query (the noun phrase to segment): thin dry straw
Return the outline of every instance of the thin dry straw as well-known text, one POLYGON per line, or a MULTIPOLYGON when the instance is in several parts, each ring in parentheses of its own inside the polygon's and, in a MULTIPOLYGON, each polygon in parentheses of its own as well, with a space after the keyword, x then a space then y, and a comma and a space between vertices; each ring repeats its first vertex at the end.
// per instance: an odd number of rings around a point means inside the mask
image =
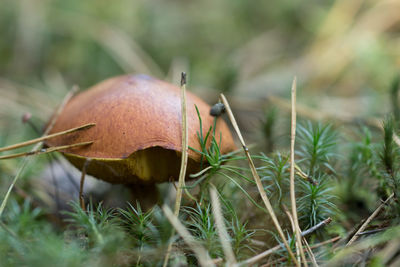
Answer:
MULTIPOLYGON (((25 157, 22 162, 18 170, 14 179, 9 187, 7 192, 1 204, 0 209, 0 219, 1 217, 6 205, 12 190, 17 181, 20 177, 24 169, 33 157, 25 157)), ((68 92, 68 94, 64 97, 63 101, 56 112, 52 119, 50 123, 47 127, 42 136, 46 136, 52 129, 57 119, 63 110, 65 106, 77 91, 79 87, 75 86, 68 92)), ((31 151, 38 150, 39 148, 42 144, 42 142, 38 142, 31 151)))
POLYGON ((315 256, 312 251, 312 250, 309 245, 307 241, 303 236, 302 239, 302 240, 308 253, 312 263, 314 267, 318 267, 318 264, 316 260, 315 256))
POLYGON ((379 213, 384 206, 394 197, 394 193, 393 193, 382 203, 381 203, 378 207, 368 218, 359 229, 353 236, 346 245, 346 247, 351 245, 354 241, 356 241, 359 236, 359 233, 363 232, 368 225, 379 213))
MULTIPOLYGON (((278 245, 274 247, 261 253, 241 262, 236 265, 239 266, 248 266, 254 264, 260 260, 273 253, 283 248, 283 246, 282 245, 278 245)), ((329 224, 332 220, 331 218, 327 218, 321 222, 301 233, 302 237, 306 236, 314 232, 324 226, 329 224)), ((326 244, 332 242, 336 241, 341 238, 339 237, 336 238, 325 242, 320 243, 326 244)), ((315 248, 315 246, 312 247, 315 248)))
POLYGON ((57 146, 44 149, 34 150, 33 150, 29 152, 24 152, 12 154, 8 155, 0 156, 0 160, 16 158, 20 157, 24 157, 28 156, 45 154, 50 153, 55 151, 59 151, 65 149, 81 146, 84 146, 89 145, 93 143, 93 141, 89 141, 87 142, 83 142, 69 145, 57 146))
POLYGON ((227 259, 227 265, 230 266, 237 263, 230 243, 230 238, 228 234, 225 226, 219 199, 218 198, 217 191, 213 185, 210 189, 210 193, 212 204, 212 209, 220 241, 225 255, 227 259))
MULTIPOLYGON (((307 240, 303 237, 305 236, 303 234, 301 238, 308 253, 314 266, 318 266, 314 255, 308 244, 307 240)), ((293 218, 291 214, 284 204, 283 206, 285 211, 289 219, 292 226, 293 232, 295 232, 295 226, 293 218)), ((296 245, 297 257, 300 258, 299 253, 300 248, 299 247, 296 241, 296 245)), ((307 265, 306 262, 307 262, 304 257, 303 262, 304 263, 302 264, 307 265)))
POLYGON ((91 161, 91 158, 87 158, 82 168, 80 184, 79 196, 79 200, 81 207, 82 210, 85 211, 86 211, 84 197, 83 199, 83 194, 84 184, 87 168, 89 165, 91 161))
POLYGON ((294 149, 295 145, 296 125, 296 77, 294 77, 291 90, 291 104, 292 108, 291 115, 291 143, 290 166, 290 193, 292 212, 292 217, 294 225, 294 229, 296 237, 296 241, 297 247, 300 253, 301 259, 306 267, 307 263, 301 241, 301 232, 298 221, 296 202, 294 176, 295 172, 294 149))
POLYGON ((162 209, 167 218, 171 223, 178 233, 195 254, 201 266, 215 266, 212 261, 212 260, 204 247, 200 245, 185 227, 179 220, 172 212, 168 206, 164 205, 163 205, 162 209))
MULTIPOLYGON (((312 120, 316 120, 317 121, 321 120, 326 121, 332 121, 336 123, 341 123, 343 124, 359 122, 361 120, 370 126, 378 129, 382 129, 381 119, 376 118, 372 117, 368 118, 362 118, 351 115, 346 116, 335 113, 332 113, 325 111, 298 104, 297 107, 297 113, 312 120)), ((291 110, 291 103, 286 99, 275 96, 269 96, 268 101, 278 106, 287 111, 291 110)))
MULTIPOLYGON (((301 178, 306 181, 314 185, 316 185, 319 183, 311 177, 304 173, 296 163, 295 162, 294 166, 296 170, 296 174, 301 178)), ((290 169, 289 170, 290 172, 290 169)))
POLYGON ((252 160, 248 149, 245 143, 238 126, 234 117, 231 109, 227 100, 223 94, 221 94, 220 97, 224 106, 225 104, 226 111, 236 132, 238 136, 244 151, 248 160, 251 171, 254 179, 257 185, 258 190, 266 207, 281 238, 289 254, 296 266, 299 266, 299 264, 290 248, 288 243, 284 234, 277 218, 274 212, 271 204, 266 194, 264 189, 260 178, 257 172, 254 164, 252 160))
MULTIPOLYGON (((182 197, 182 192, 185 185, 185 180, 186 172, 188 157, 188 131, 187 122, 186 99, 186 73, 182 71, 181 78, 181 99, 182 133, 182 152, 181 165, 176 196, 174 214, 177 218, 178 217, 180 209, 182 197)), ((164 267, 167 266, 173 243, 171 241, 168 246, 163 265, 164 267)))
POLYGON ((59 136, 71 133, 82 130, 85 130, 95 126, 95 123, 90 123, 77 127, 73 128, 63 131, 55 133, 50 135, 46 135, 38 138, 33 139, 23 142, 0 148, 0 152, 11 150, 26 146, 37 143, 43 141, 59 136))
MULTIPOLYGON (((283 205, 284 210, 286 214, 288 217, 290 223, 292 227, 292 232, 295 233, 295 226, 292 215, 291 214, 285 205, 283 205)), ((296 243, 296 253, 297 259, 301 265, 301 259, 299 253, 299 246, 297 242, 296 243)))
POLYGON ((400 139, 398 135, 394 134, 393 135, 393 139, 395 143, 399 146, 400 146, 400 139))

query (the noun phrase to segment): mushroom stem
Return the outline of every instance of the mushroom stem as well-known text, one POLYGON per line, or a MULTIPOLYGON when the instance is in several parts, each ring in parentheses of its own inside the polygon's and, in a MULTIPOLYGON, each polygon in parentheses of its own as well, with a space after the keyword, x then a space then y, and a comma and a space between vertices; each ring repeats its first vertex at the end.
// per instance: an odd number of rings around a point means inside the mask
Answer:
POLYGON ((127 186, 129 189, 131 194, 130 203, 135 204, 132 206, 138 205, 138 203, 143 211, 147 211, 154 207, 158 202, 159 204, 159 193, 156 185, 154 184, 128 184, 127 186))

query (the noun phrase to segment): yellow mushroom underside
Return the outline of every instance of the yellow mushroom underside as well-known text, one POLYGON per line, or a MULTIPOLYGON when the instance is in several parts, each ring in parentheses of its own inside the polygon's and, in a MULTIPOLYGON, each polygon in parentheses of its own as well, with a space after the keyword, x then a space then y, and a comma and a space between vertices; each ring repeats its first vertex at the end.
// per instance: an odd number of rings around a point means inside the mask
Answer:
MULTIPOLYGON (((159 183, 178 179, 180 167, 180 161, 181 153, 173 150, 166 149, 159 147, 153 147, 138 151, 125 158, 91 158, 91 160, 87 167, 86 173, 111 183, 126 184, 136 184, 134 183, 144 184, 159 183)), ((83 167, 87 158, 71 153, 63 153, 68 160, 77 168, 81 170, 83 167)), ((193 159, 189 158, 187 168, 188 172, 187 176, 191 173, 196 173, 199 169, 198 164, 193 159)))

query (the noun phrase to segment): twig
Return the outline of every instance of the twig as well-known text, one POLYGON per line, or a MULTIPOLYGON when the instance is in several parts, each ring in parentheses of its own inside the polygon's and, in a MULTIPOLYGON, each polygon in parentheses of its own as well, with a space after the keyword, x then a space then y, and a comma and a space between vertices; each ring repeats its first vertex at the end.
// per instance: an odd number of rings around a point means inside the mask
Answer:
POLYGON ((302 236, 306 236, 314 232, 320 228, 327 225, 331 223, 332 220, 329 216, 328 218, 324 220, 312 227, 302 232, 302 236))
POLYGON ((265 264, 260 265, 259 267, 266 267, 275 266, 279 263, 281 262, 285 262, 287 259, 284 257, 282 257, 274 261, 270 262, 269 262, 265 264))
MULTIPOLYGON (((307 265, 305 255, 302 247, 301 238, 301 232, 300 227, 298 221, 297 209, 296 205, 295 186, 294 178, 295 172, 295 164, 294 157, 295 152, 294 150, 295 146, 296 124, 296 77, 294 77, 291 90, 291 100, 292 98, 291 105, 292 109, 291 114, 291 139, 290 174, 290 194, 293 220, 297 246, 299 250, 301 259, 306 267, 307 265)), ((300 264, 301 266, 301 261, 300 264)))
MULTIPOLYGON (((308 243, 304 236, 301 237, 303 244, 304 242, 304 247, 305 247, 309 255, 314 266, 318 266, 314 255, 308 244, 308 243)), ((293 232, 295 232, 295 225, 291 214, 288 210, 286 206, 286 205, 283 204, 283 207, 286 214, 287 215, 292 226, 293 232)), ((296 250, 298 254, 300 249, 297 243, 296 241, 296 250)), ((304 258, 302 263, 306 262, 304 258)), ((301 255, 298 255, 298 259, 300 256, 301 255)))
POLYGON ((318 185, 318 182, 314 179, 302 171, 300 167, 295 163, 294 166, 296 170, 296 174, 302 178, 303 179, 314 185, 318 185))
POLYGON ((15 238, 18 238, 18 235, 12 230, 4 223, 1 220, 0 222, 0 226, 7 232, 12 236, 15 238))
POLYGON ((91 159, 89 158, 87 158, 82 168, 81 175, 80 186, 79 195, 79 199, 81 207, 83 211, 86 211, 85 202, 83 196, 83 192, 84 184, 87 168, 91 161, 91 159))
POLYGON ((96 125, 94 124, 96 123, 89 123, 87 124, 60 132, 55 133, 50 135, 46 135, 38 138, 33 139, 23 142, 0 148, 0 152, 11 150, 26 146, 40 142, 59 136, 64 135, 78 131, 88 129, 96 125))
MULTIPOLYGON (((177 190, 175 203, 174 214, 177 218, 178 217, 180 209, 182 198, 182 192, 185 185, 185 180, 186 172, 188 157, 188 131, 187 122, 186 99, 186 73, 182 71, 181 76, 181 99, 182 133, 182 145, 181 164, 177 190)), ((167 266, 169 258, 172 248, 172 242, 170 242, 167 249, 167 252, 164 259, 163 267, 167 266)), ((174 233, 171 234, 174 235, 174 233)))
POLYGON ((380 232, 388 230, 391 227, 386 227, 384 228, 371 230, 358 233, 357 235, 359 236, 366 235, 374 234, 380 232))
POLYGON ((323 246, 327 244, 333 243, 341 239, 343 237, 339 236, 337 236, 335 237, 330 239, 319 243, 312 246, 309 248, 313 249, 323 246))
MULTIPOLYGON (((63 101, 57 110, 43 134, 43 136, 46 136, 52 129, 53 128, 56 121, 66 105, 79 88, 75 85, 68 93, 64 98, 63 101)), ((0 209, 0 219, 1 217, 6 205, 12 190, 15 184, 22 174, 22 173, 24 169, 33 157, 26 157, 22 162, 14 178, 14 179, 9 187, 7 192, 1 204, 0 209)), ((36 144, 32 150, 37 150, 42 144, 42 142, 36 144)))
MULTIPOLYGON (((302 171, 300 167, 299 167, 295 162, 294 167, 296 171, 296 174, 302 179, 314 185, 318 185, 318 182, 310 176, 308 175, 303 171, 302 171)), ((286 171, 290 173, 291 168, 290 170, 290 168, 286 171)))
POLYGON ((278 251, 283 248, 281 245, 278 245, 261 253, 253 257, 238 263, 237 266, 249 266, 256 263, 258 261, 275 252, 278 251))
POLYGON ((299 265, 292 251, 291 250, 284 234, 277 218, 274 212, 271 204, 266 194, 264 189, 260 178, 257 172, 254 164, 252 160, 248 149, 245 143, 240 131, 228 102, 223 94, 220 95, 223 104, 225 105, 226 111, 236 132, 238 136, 244 151, 248 160, 251 171, 254 179, 257 185, 258 190, 269 213, 278 232, 289 254, 296 266, 300 266, 299 265))
POLYGON ((315 256, 306 239, 307 238, 302 237, 302 242, 303 242, 306 249, 311 260, 311 264, 312 263, 314 267, 318 267, 318 264, 316 260, 315 256))
POLYGON ((195 254, 201 266, 214 266, 213 262, 209 255, 204 247, 200 245, 185 227, 179 220, 172 212, 168 206, 164 205, 163 205, 162 209, 167 218, 174 227, 178 233, 183 239, 185 242, 192 250, 195 254))
POLYGON ((12 154, 8 155, 0 156, 0 160, 16 158, 21 157, 25 157, 34 155, 38 155, 45 154, 70 148, 89 145, 93 143, 93 141, 89 141, 87 142, 83 142, 69 145, 57 146, 43 149, 28 151, 30 152, 24 152, 12 154))
MULTIPOLYGON (((285 214, 287 215, 290 222, 292 228, 292 232, 294 233, 296 232, 295 228, 295 224, 292 215, 287 208, 286 205, 282 204, 285 214)), ((299 245, 297 241, 296 244, 296 253, 297 259, 301 265, 301 260, 299 252, 299 245)))
POLYGON ((357 231, 346 245, 346 247, 351 245, 354 241, 356 241, 359 236, 360 233, 363 232, 368 225, 379 213, 384 206, 393 198, 394 194, 393 192, 385 201, 378 206, 378 207, 368 218, 361 226, 358 231, 357 231))
MULTIPOLYGON (((314 249, 325 245, 328 244, 333 243, 341 239, 340 235, 331 239, 321 242, 310 247, 310 249, 314 249)), ((267 266, 274 266, 281 262, 283 262, 287 260, 287 258, 283 257, 282 257, 278 259, 273 261, 274 262, 269 262, 267 266)))
POLYGON ((210 189, 210 193, 212 205, 212 209, 220 241, 225 255, 227 259, 227 265, 229 266, 233 266, 231 265, 236 264, 236 260, 230 243, 229 240, 230 239, 225 226, 220 204, 217 194, 217 191, 213 185, 210 189))
MULTIPOLYGON (((276 246, 248 259, 237 264, 239 266, 247 266, 253 264, 271 254, 284 247, 282 245, 278 245, 276 246)), ((314 232, 320 228, 330 223, 333 220, 330 218, 328 218, 313 227, 301 233, 301 236, 304 237, 314 232)), ((335 242, 330 240, 329 242, 335 242)), ((313 248, 315 247, 310 247, 313 248)))

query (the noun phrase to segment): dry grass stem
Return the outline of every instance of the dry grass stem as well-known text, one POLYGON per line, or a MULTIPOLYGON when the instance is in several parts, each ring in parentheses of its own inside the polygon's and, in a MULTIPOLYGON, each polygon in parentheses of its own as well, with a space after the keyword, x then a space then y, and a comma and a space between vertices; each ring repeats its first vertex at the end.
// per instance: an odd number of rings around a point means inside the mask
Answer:
POLYGON ((283 246, 278 245, 261 253, 255 256, 248 259, 237 264, 239 266, 249 266, 255 263, 271 254, 276 252, 283 248, 283 246))
POLYGON ((179 176, 177 193, 174 212, 175 216, 178 216, 180 208, 183 189, 185 185, 185 180, 188 158, 188 133, 186 103, 186 74, 182 72, 181 81, 181 99, 182 133, 182 152, 180 172, 179 176))
POLYGON ((389 227, 385 227, 383 228, 377 229, 361 232, 357 235, 359 236, 366 235, 369 235, 385 231, 391 228, 389 227))
POLYGON ((166 76, 162 70, 158 65, 132 37, 119 29, 109 24, 103 23, 99 23, 95 20, 89 18, 85 18, 93 29, 93 31, 89 31, 92 35, 93 39, 97 41, 122 69, 127 73, 147 73, 160 78, 166 76))
MULTIPOLYGON (((238 262, 238 266, 247 266, 255 263, 269 255, 283 248, 283 246, 282 245, 278 245, 246 260, 239 263, 238 262)), ((332 221, 331 218, 328 218, 313 227, 308 229, 301 234, 303 238, 304 237, 314 232, 322 227, 327 225, 332 221)), ((330 243, 335 242, 341 238, 340 236, 334 238, 327 241, 322 242, 310 248, 314 248, 330 243)))
POLYGON ((245 143, 238 126, 234 117, 231 109, 227 100, 223 94, 220 95, 223 104, 225 105, 226 111, 236 132, 238 136, 244 151, 248 160, 251 171, 254 179, 257 185, 258 190, 269 213, 280 236, 289 254, 296 266, 300 266, 299 265, 292 251, 291 250, 284 234, 277 218, 274 212, 271 204, 266 194, 264 189, 260 178, 257 172, 254 164, 252 160, 248 149, 245 143))
POLYGON ((400 246, 400 242, 399 238, 397 238, 395 239, 390 241, 386 246, 376 253, 377 254, 376 257, 379 257, 381 260, 381 264, 385 266, 400 266, 397 264, 392 263, 396 260, 392 260, 397 256, 398 256, 398 251, 400 246))
POLYGON ((398 135, 394 134, 393 135, 393 139, 396 144, 400 147, 400 139, 398 135))
MULTIPOLYGON (((341 237, 339 236, 333 238, 316 244, 310 247, 310 249, 314 249, 325 245, 333 243, 341 239, 341 237)), ((288 259, 286 257, 282 257, 278 259, 268 263, 269 264, 263 265, 260 266, 273 266, 280 265, 278 264, 284 262, 288 259)))
MULTIPOLYGON (((301 170, 301 168, 295 163, 294 165, 296 172, 297 175, 304 180, 312 184, 316 185, 319 183, 316 180, 311 177, 301 170)), ((289 172, 289 174, 291 169, 290 168, 286 170, 288 171, 286 172, 289 172)))
MULTIPOLYGON (((314 109, 305 105, 298 105, 296 109, 297 113, 306 118, 316 121, 328 121, 338 123, 347 124, 351 124, 357 122, 362 119, 351 114, 335 114, 327 111, 314 109)), ((283 98, 276 96, 269 96, 268 98, 269 102, 274 104, 278 106, 287 111, 291 111, 291 103, 287 100, 283 98)), ((367 118, 362 118, 363 122, 370 126, 378 129, 382 129, 381 120, 378 118, 372 117, 367 118)))
POLYGON ((307 266, 305 255, 302 247, 301 238, 301 232, 298 220, 296 203, 295 188, 295 183, 294 179, 295 171, 295 163, 294 159, 295 155, 295 146, 296 124, 296 77, 294 77, 291 90, 292 108, 291 117, 291 144, 290 149, 291 147, 290 160, 290 193, 292 212, 292 216, 293 220, 296 239, 297 246, 299 250, 301 258, 305 266, 307 266))
POLYGON ((18 239, 19 238, 17 234, 12 230, 4 223, 1 220, 0 222, 0 226, 13 237, 18 239))
POLYGON ((80 187, 79 194, 79 200, 81 207, 82 210, 86 211, 86 209, 84 200, 83 195, 84 184, 87 168, 91 161, 90 157, 85 160, 85 162, 81 171, 80 187))
POLYGON ((363 232, 368 225, 379 213, 386 204, 394 197, 394 193, 392 193, 385 201, 378 206, 378 207, 368 218, 361 226, 358 230, 348 242, 345 247, 349 246, 358 239, 360 233, 363 232))
POLYGON ((315 256, 312 251, 306 239, 307 238, 302 237, 302 241, 304 244, 312 263, 314 267, 318 267, 318 264, 316 260, 315 256))
POLYGON ((87 141, 89 142, 85 142, 68 145, 52 147, 44 149, 42 149, 26 152, 17 153, 8 155, 0 156, 0 160, 16 158, 21 157, 25 157, 29 156, 45 154, 66 149, 80 146, 84 146, 89 145, 93 143, 93 141, 87 141))
MULTIPOLYGON (((301 238, 304 245, 304 246, 309 254, 309 255, 314 266, 318 266, 314 255, 312 251, 309 246, 304 234, 303 233, 301 238)), ((286 215, 287 215, 292 226, 293 232, 295 232, 295 224, 291 214, 288 210, 285 205, 283 205, 286 215)), ((298 244, 296 241, 296 250, 298 259, 300 262, 300 254, 299 256, 300 249, 298 244)), ((303 262, 304 264, 306 261, 304 257, 303 262)))
POLYGON ((294 166, 296 170, 296 174, 301 178, 305 180, 314 185, 316 185, 319 183, 316 180, 309 176, 301 170, 299 166, 295 163, 294 166))
POLYGON ((236 259, 233 252, 230 242, 230 238, 226 229, 222 212, 220 204, 217 193, 217 191, 213 185, 210 189, 210 193, 213 213, 217 230, 218 231, 219 239, 221 243, 224 253, 227 259, 227 266, 231 266, 236 263, 236 259))
POLYGON ((314 232, 318 229, 331 223, 332 221, 333 220, 329 217, 326 219, 325 219, 316 225, 302 232, 302 236, 306 236, 314 232))
POLYGON ((199 244, 186 228, 172 212, 168 206, 164 205, 163 204, 162 210, 163 208, 164 213, 174 228, 183 239, 185 242, 191 249, 195 254, 197 258, 200 265, 203 266, 214 266, 213 262, 205 248, 199 244))
POLYGON ((23 142, 0 148, 0 152, 11 150, 23 147, 30 145, 47 140, 55 137, 64 135, 78 131, 88 129, 96 125, 94 124, 96 123, 90 123, 77 127, 73 128, 60 132, 55 133, 50 135, 48 135, 33 139, 23 142))
MULTIPOLYGON (((284 204, 282 205, 286 215, 287 215, 292 228, 292 232, 294 233, 296 232, 296 228, 292 215, 284 204)), ((300 256, 299 245, 297 241, 297 239, 295 244, 296 248, 296 253, 297 259, 301 265, 301 260, 300 256)))
MULTIPOLYGON (((178 217, 180 209, 182 199, 182 195, 183 189, 185 185, 185 180, 186 172, 188 157, 188 131, 187 122, 186 99, 186 73, 182 72, 181 77, 181 99, 182 133, 182 154, 180 171, 176 196, 174 212, 174 216, 178 217)), ((172 241, 168 246, 166 255, 164 260, 163 267, 167 266, 172 247, 172 241)))
POLYGON ((79 87, 77 86, 73 86, 72 88, 64 98, 62 102, 45 130, 43 134, 43 136, 48 135, 48 134, 52 129, 62 111, 63 111, 65 106, 76 93, 79 89, 79 87))
POLYGON ((335 237, 330 239, 316 244, 310 247, 312 249, 313 249, 329 244, 339 241, 342 237, 341 236, 337 236, 335 237))
MULTIPOLYGON (((1 204, 0 209, 0 218, 1 218, 10 195, 13 188, 16 183, 22 174, 23 171, 27 165, 33 157, 25 157, 20 166, 11 184, 8 189, 6 194, 1 204)), ((52 129, 53 128, 56 121, 66 105, 73 96, 78 90, 78 86, 74 86, 68 93, 64 98, 61 104, 45 130, 42 136, 46 136, 52 129)), ((42 142, 38 142, 34 147, 32 151, 38 150, 41 145, 42 145, 42 142)))

